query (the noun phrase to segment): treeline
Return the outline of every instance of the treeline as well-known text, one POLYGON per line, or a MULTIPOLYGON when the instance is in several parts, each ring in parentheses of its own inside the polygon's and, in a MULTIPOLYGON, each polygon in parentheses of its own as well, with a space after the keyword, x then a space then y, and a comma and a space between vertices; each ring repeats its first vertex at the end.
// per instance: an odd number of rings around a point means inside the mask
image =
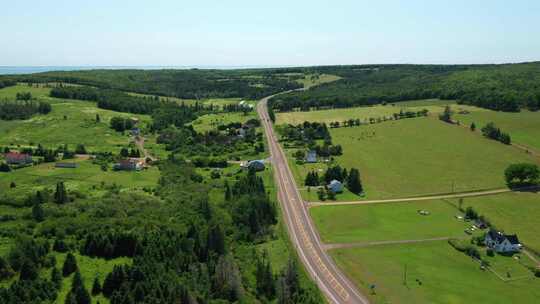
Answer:
POLYGON ((42 101, 37 102, 33 101, 9 101, 5 100, 0 102, 0 119, 5 120, 23 120, 31 118, 34 114, 48 114, 52 109, 50 104, 42 101))
POLYGON ((81 71, 51 72, 19 76, 15 80, 32 83, 47 82, 60 82, 92 86, 107 89, 112 89, 154 95, 175 97, 187 99, 222 98, 237 97, 251 99, 256 99, 276 93, 302 87, 291 77, 287 77, 282 74, 274 74, 275 69, 231 70, 203 70, 194 69, 190 70, 103 70, 81 71))
POLYGON ((501 131, 492 121, 485 126, 481 129, 483 135, 488 138, 498 141, 507 145, 511 145, 511 138, 509 134, 501 131))
POLYGON ((338 165, 334 166, 328 167, 322 176, 319 176, 318 172, 314 171, 309 172, 306 177, 304 183, 307 186, 325 186, 329 184, 332 180, 336 180, 340 182, 345 183, 346 187, 353 193, 357 194, 361 194, 363 191, 363 187, 361 182, 359 170, 355 168, 351 168, 350 171, 338 165))
POLYGON ((409 100, 433 98, 438 98, 448 100, 456 100, 460 103, 469 104, 500 111, 518 111, 522 107, 526 107, 532 110, 538 110, 540 106, 540 88, 536 85, 540 80, 540 62, 531 63, 496 65, 388 65, 315 67, 310 69, 316 72, 336 75, 343 78, 338 81, 321 85, 306 91, 278 95, 270 100, 271 107, 280 111, 290 111, 297 110, 308 111, 312 109, 339 108, 378 104, 385 102, 390 103, 409 100))
MULTIPOLYGON (((338 156, 343 154, 343 150, 341 145, 334 145, 329 131, 327 126, 325 123, 311 122, 307 122, 294 126, 289 124, 278 127, 278 131, 284 141, 293 142, 293 144, 300 146, 304 146, 311 150, 315 151, 317 155, 323 157, 338 156), (322 145, 316 141, 323 141, 322 145)), ((305 150, 299 150, 294 153, 294 157, 299 161, 305 160, 305 150)))
POLYGON ((16 81, 8 79, 2 79, 4 80, 0 80, 0 89, 11 86, 15 86, 17 83, 16 81))

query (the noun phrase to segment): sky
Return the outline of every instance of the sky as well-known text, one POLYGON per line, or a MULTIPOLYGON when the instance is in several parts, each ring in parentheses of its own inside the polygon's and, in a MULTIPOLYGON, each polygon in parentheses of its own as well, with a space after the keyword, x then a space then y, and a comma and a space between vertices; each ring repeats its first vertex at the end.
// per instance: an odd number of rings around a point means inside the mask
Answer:
POLYGON ((540 0, 459 0, 445 1, 347 0, 321 1, 317 0, 259 1, 230 0, 226 1, 142 0, 95 0, 89 1, 47 0, 13 1, 0 0, 0 66, 289 66, 353 64, 406 63, 440 63, 444 64, 520 62, 540 60, 540 0))

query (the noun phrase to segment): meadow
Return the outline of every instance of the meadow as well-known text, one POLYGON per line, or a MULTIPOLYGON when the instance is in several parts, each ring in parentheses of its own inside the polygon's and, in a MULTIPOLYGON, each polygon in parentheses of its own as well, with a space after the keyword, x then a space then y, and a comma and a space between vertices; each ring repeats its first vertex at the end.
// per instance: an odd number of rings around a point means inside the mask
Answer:
POLYGON ((509 133, 514 143, 517 143, 528 147, 540 151, 540 112, 532 112, 527 110, 523 110, 519 113, 509 112, 500 112, 488 110, 482 111, 472 111, 466 114, 461 114, 457 111, 454 115, 454 119, 468 126, 473 122, 475 123, 478 129, 490 122, 494 122, 496 126, 500 128, 505 132, 509 133))
POLYGON ((137 115, 106 110, 97 108, 95 103, 90 102, 59 99, 47 97, 49 88, 42 88, 28 87, 19 85, 19 86, 5 88, 0 90, 0 96, 13 98, 17 92, 31 92, 33 96, 40 100, 51 102, 52 110, 48 115, 37 115, 27 120, 0 121, 0 146, 33 146, 41 144, 48 148, 55 148, 66 143, 73 150, 77 144, 84 144, 87 150, 93 152, 116 152, 129 143, 129 137, 113 130, 109 127, 109 121, 113 116, 130 117, 136 117, 140 119, 142 125, 149 123, 151 118, 147 115, 137 115), (96 122, 96 115, 100 115, 100 122, 96 122))
MULTIPOLYGON (((490 196, 474 197, 463 199, 463 208, 470 206, 474 208, 478 213, 485 216, 499 229, 511 234, 516 233, 523 244, 537 252, 540 253, 540 235, 538 232, 538 220, 540 217, 540 194, 529 192, 514 192, 510 193, 490 196)), ((448 200, 457 206, 458 200, 448 200)))
POLYGON ((202 132, 209 131, 215 129, 219 126, 228 124, 234 122, 238 122, 243 123, 251 119, 257 119, 257 114, 253 111, 244 115, 244 113, 240 112, 217 113, 213 114, 207 114, 199 117, 191 123, 191 124, 197 132, 202 132))
POLYGON ((421 201, 414 202, 383 204, 350 205, 342 206, 323 206, 310 208, 310 213, 323 241, 327 243, 344 243, 361 242, 382 241, 413 240, 444 237, 467 237, 464 231, 469 225, 462 220, 455 219, 455 215, 463 215, 456 207, 441 201, 421 201), (430 215, 419 215, 418 210, 428 211, 430 215))
POLYGON ((15 170, 8 173, 0 173, 0 189, 4 189, 3 194, 17 196, 48 187, 52 189, 60 181, 64 181, 68 190, 76 190, 95 195, 100 193, 99 188, 103 185, 116 185, 122 189, 140 190, 145 187, 154 187, 159 177, 159 168, 153 167, 139 172, 119 171, 102 171, 99 165, 92 164, 90 160, 79 160, 73 160, 79 164, 79 168, 55 168, 54 163, 45 163, 15 170), (12 181, 16 184, 16 188, 9 188, 12 181))
POLYGON ((350 119, 360 119, 363 121, 370 118, 375 118, 390 117, 395 113, 399 113, 401 110, 406 111, 419 111, 426 109, 433 114, 441 113, 446 105, 450 105, 454 108, 470 111, 487 111, 487 110, 470 106, 462 105, 455 105, 454 101, 441 100, 437 99, 427 99, 425 100, 416 100, 383 105, 382 104, 371 106, 317 110, 299 112, 276 112, 276 124, 290 124, 297 125, 305 121, 314 122, 323 122, 328 124, 336 121, 341 122, 350 119))
POLYGON ((347 168, 355 167, 359 169, 366 193, 366 198, 387 198, 424 195, 429 194, 458 192, 505 187, 503 172, 509 164, 521 162, 534 162, 534 158, 522 151, 482 137, 479 132, 471 132, 463 128, 445 123, 433 118, 414 118, 349 128, 331 129, 333 143, 342 145, 345 155, 334 158, 340 165, 347 168))
MULTIPOLYGON (((356 283, 370 298, 373 303, 523 303, 535 303, 540 296, 539 279, 534 277, 529 273, 528 278, 505 282, 489 271, 480 269, 479 264, 463 253, 454 249, 445 241, 400 245, 389 245, 347 249, 337 249, 330 252, 336 262, 356 283), (371 284, 375 284, 375 295, 368 289, 371 284)), ((494 266, 499 263, 503 268, 514 260, 509 257, 498 256, 491 261, 494 266)), ((517 275, 526 274, 515 261, 512 265, 517 275)))

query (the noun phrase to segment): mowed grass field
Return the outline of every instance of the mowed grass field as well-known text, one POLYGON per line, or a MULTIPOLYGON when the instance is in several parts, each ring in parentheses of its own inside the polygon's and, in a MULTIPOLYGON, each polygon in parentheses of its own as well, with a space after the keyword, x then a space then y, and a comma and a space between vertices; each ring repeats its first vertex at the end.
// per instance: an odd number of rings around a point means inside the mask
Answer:
POLYGON ((110 119, 115 116, 140 118, 141 124, 149 123, 151 118, 147 115, 139 115, 110 111, 97 108, 95 103, 82 101, 58 99, 47 97, 49 88, 31 88, 19 85, 19 86, 5 88, 0 90, 0 95, 14 100, 15 93, 30 91, 37 99, 51 102, 52 110, 48 115, 36 115, 27 120, 0 121, 0 146, 17 145, 25 146, 41 144, 48 148, 55 148, 66 143, 72 150, 79 144, 84 144, 89 152, 108 152, 118 150, 129 143, 129 137, 113 130, 109 126, 110 119), (100 122, 95 122, 96 114, 100 115, 100 122))
MULTIPOLYGON (((531 248, 540 254, 540 229, 538 225, 540 217, 540 194, 527 192, 513 192, 511 193, 489 196, 465 198, 463 201, 463 209, 471 205, 476 211, 485 216, 499 229, 511 234, 516 233, 522 243, 531 248)), ((457 205, 458 200, 448 200, 457 205)))
POLYGON ((540 112, 532 112, 527 110, 523 110, 518 113, 499 112, 488 110, 483 111, 473 111, 468 114, 462 114, 456 113, 453 118, 469 126, 473 121, 479 129, 488 123, 493 122, 505 132, 510 134, 513 142, 524 145, 540 152, 540 112))
POLYGON ((462 215, 456 207, 442 201, 422 201, 414 202, 383 204, 350 205, 342 206, 323 206, 310 208, 310 213, 324 243, 346 243, 380 241, 413 240, 444 237, 467 237, 464 231, 469 225, 462 220, 455 219, 455 215, 462 215), (431 213, 428 215, 420 215, 417 210, 424 210, 431 213))
POLYGON ((458 192, 505 187, 503 172, 509 164, 521 162, 535 162, 533 157, 517 149, 483 137, 477 132, 471 132, 461 127, 444 123, 434 118, 414 118, 349 128, 331 129, 333 143, 343 145, 344 156, 335 157, 339 164, 347 168, 359 168, 367 198, 386 198, 416 196, 428 194, 458 192))
MULTIPOLYGON (((466 255, 454 249, 445 241, 412 244, 376 246, 360 248, 340 249, 329 251, 340 268, 346 271, 364 293, 369 296, 372 303, 528 303, 536 303, 540 297, 540 279, 533 277, 531 272, 526 279, 504 282, 490 272, 481 270, 478 263, 466 255), (375 284, 375 295, 371 294, 369 288, 370 284, 375 284), (405 267, 407 272, 405 280, 405 267)), ((504 263, 512 262, 511 258, 497 256, 496 259, 508 259, 504 263)), ((513 267, 520 267, 513 262, 513 267)))
POLYGON ((446 105, 450 105, 454 109, 466 110, 470 112, 477 111, 488 111, 483 109, 475 107, 463 105, 456 105, 454 101, 441 100, 437 99, 428 99, 424 100, 416 100, 391 104, 359 107, 319 110, 315 110, 306 112, 290 112, 276 113, 276 124, 291 124, 295 125, 303 123, 304 121, 315 122, 323 122, 328 124, 335 121, 342 122, 349 119, 359 119, 364 122, 370 118, 375 118, 390 117, 395 113, 399 113, 401 110, 406 111, 420 111, 426 108, 432 114, 436 114, 441 113, 446 105))

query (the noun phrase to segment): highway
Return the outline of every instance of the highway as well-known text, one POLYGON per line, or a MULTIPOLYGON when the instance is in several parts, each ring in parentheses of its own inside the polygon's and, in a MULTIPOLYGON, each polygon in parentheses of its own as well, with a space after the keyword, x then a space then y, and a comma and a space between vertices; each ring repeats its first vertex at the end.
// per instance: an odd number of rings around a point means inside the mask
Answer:
POLYGON ((257 105, 257 111, 265 131, 274 172, 274 176, 278 190, 278 199, 280 203, 284 219, 289 235, 301 261, 312 278, 317 284, 329 303, 362 304, 366 304, 370 302, 336 265, 332 259, 325 251, 319 236, 309 215, 307 204, 302 200, 294 179, 287 162, 286 157, 275 135, 267 109, 267 101, 272 95, 261 100, 257 105))

